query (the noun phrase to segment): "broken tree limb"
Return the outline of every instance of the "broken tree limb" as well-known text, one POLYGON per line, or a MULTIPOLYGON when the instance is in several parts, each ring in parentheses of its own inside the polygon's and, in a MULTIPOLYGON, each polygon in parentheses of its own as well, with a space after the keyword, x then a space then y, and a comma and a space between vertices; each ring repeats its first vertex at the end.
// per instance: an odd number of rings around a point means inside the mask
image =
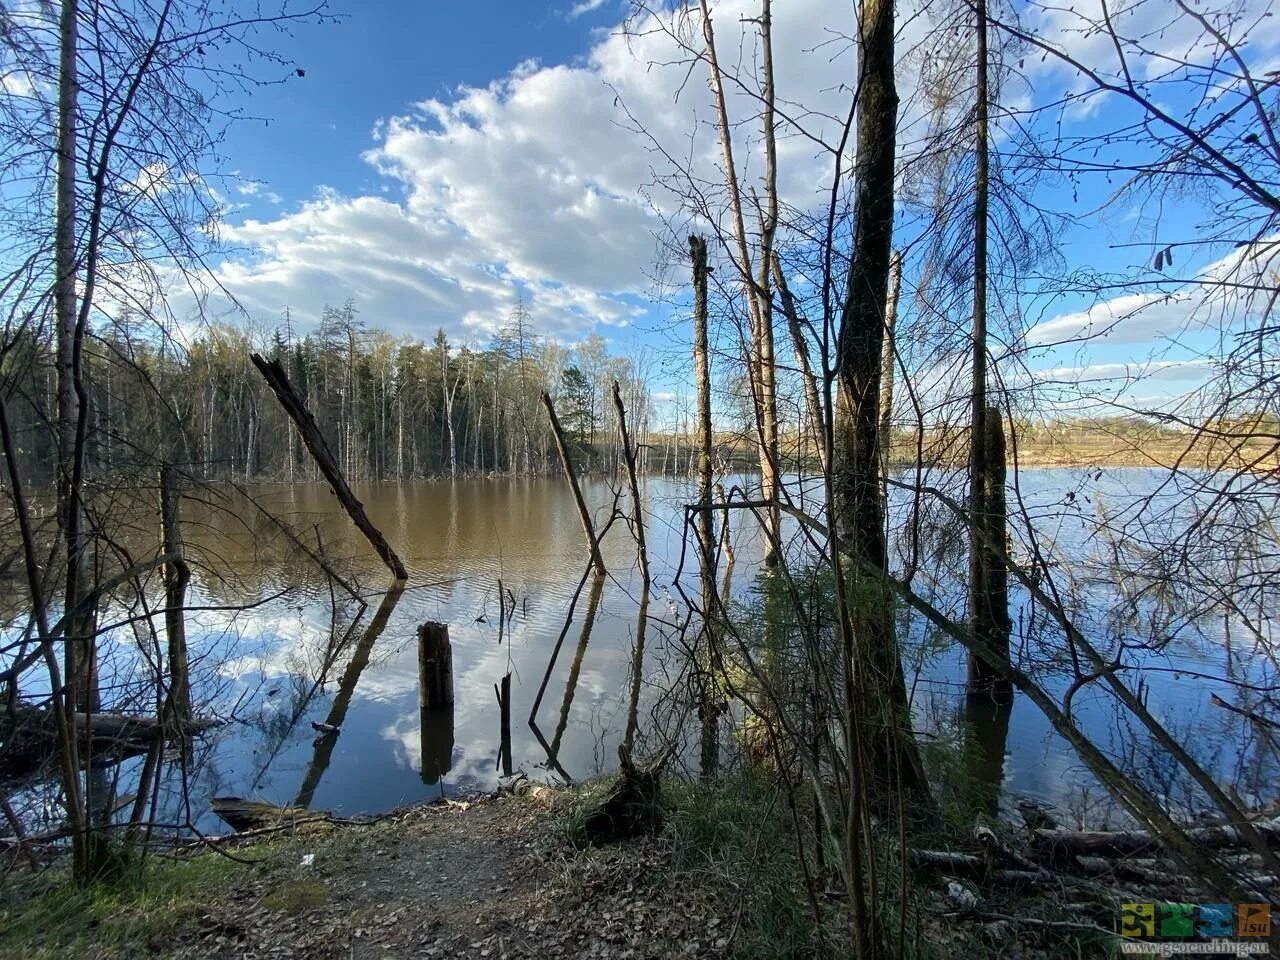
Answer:
POLYGON ((275 360, 267 360, 257 353, 251 355, 251 360, 272 389, 285 411, 294 422, 306 446, 339 500, 353 522, 370 543, 384 564, 389 568, 398 583, 409 578, 404 564, 378 529, 369 519, 361 502, 350 489, 318 426, 302 400, 294 390, 281 364, 275 360))
POLYGON ((1236 706, 1211 693, 1210 702, 1215 706, 1236 714, 1262 726, 1272 729, 1280 729, 1280 723, 1260 715, 1254 711, 1236 706))
POLYGON ((607 572, 599 548, 599 540, 596 536, 590 514, 583 498, 576 474, 569 456, 562 429, 552 400, 544 390, 541 395, 541 401, 547 412, 558 452, 560 456, 565 474, 569 482, 588 544, 591 563, 598 575, 603 575, 607 572))

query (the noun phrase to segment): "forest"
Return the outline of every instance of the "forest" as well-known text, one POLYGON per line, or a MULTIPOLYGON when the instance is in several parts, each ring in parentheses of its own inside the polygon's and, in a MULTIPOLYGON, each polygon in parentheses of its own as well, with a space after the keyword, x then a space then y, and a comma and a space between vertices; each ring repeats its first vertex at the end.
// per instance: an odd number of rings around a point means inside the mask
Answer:
MULTIPOLYGON (((412 107, 360 119, 359 172, 341 193, 321 166, 296 173, 313 195, 284 198, 240 170, 289 144, 257 111, 346 113, 323 38, 412 34, 373 9, 289 0, 66 0, 0 4, 0 681, 0 951, 16 956, 94 955, 922 957, 1261 954, 1280 945, 1270 914, 1280 888, 1279 405, 1275 308, 1280 300, 1280 57, 1269 0, 949 0, 585 2, 536 23, 516 4, 499 17, 502 63, 486 87, 455 63, 426 100, 378 72, 412 107), (551 21, 576 54, 515 55, 551 21)), ((441 37, 413 21, 438 56, 489 47, 479 23, 441 37)))
MULTIPOLYGON (((558 398, 567 435, 577 450, 598 452, 616 467, 616 418, 608 398, 612 382, 620 382, 630 415, 646 432, 651 405, 646 386, 628 359, 610 356, 598 335, 569 350, 530 332, 527 310, 518 308, 485 348, 454 348, 440 330, 429 343, 366 329, 351 302, 339 308, 326 308, 316 331, 299 336, 287 321, 260 342, 242 328, 215 325, 184 345, 148 337, 148 323, 127 315, 97 330, 84 358, 85 388, 97 417, 86 454, 107 477, 158 462, 186 463, 201 480, 315 481, 320 475, 298 442, 292 425, 248 359, 256 350, 283 363, 349 479, 374 482, 496 473, 543 475, 552 468, 551 434, 537 401, 543 390, 558 398), (155 438, 139 457, 137 437, 155 438)), ((11 421, 25 477, 44 484, 54 481, 56 443, 46 427, 54 401, 51 380, 40 373, 54 362, 53 343, 31 336, 14 344, 15 390, 11 421)))

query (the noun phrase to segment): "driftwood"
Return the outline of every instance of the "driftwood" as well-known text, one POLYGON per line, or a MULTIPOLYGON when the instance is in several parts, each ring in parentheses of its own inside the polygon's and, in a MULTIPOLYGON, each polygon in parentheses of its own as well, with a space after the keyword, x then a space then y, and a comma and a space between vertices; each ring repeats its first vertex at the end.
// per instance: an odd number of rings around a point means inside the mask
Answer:
POLYGON ((266 802, 249 800, 239 797, 230 796, 211 798, 211 811, 238 832, 308 823, 327 822, 332 818, 326 811, 313 811, 300 807, 280 807, 266 802))
POLYGON ((673 752, 670 748, 642 766, 633 763, 628 753, 619 747, 620 772, 612 787, 586 816, 583 825, 583 833, 589 843, 604 843, 632 838, 643 835, 653 835, 660 831, 664 816, 659 779, 660 771, 673 752))
POLYGON ((285 411, 294 422, 306 446, 340 502, 356 526, 366 538, 398 582, 407 581, 408 574, 403 563, 382 534, 369 519, 362 503, 350 489, 318 426, 302 400, 294 390, 282 365, 277 360, 268 360, 256 353, 251 355, 251 360, 272 389, 285 411))
MULTIPOLYGON (((74 715, 75 736, 83 744, 87 731, 91 741, 91 754, 97 764, 108 764, 146 753, 157 738, 164 740, 195 736, 221 725, 222 721, 210 718, 196 718, 164 723, 156 718, 101 712, 89 714, 78 712, 74 715)), ((0 715, 0 782, 16 782, 35 774, 56 749, 56 721, 50 710, 20 705, 13 714, 0 715)))

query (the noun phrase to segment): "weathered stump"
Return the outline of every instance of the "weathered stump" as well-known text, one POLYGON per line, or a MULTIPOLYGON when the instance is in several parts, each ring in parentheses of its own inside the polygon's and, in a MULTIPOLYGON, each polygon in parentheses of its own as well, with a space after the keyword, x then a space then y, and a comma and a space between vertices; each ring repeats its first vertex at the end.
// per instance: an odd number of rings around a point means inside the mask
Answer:
POLYGON ((659 833, 663 824, 664 812, 659 779, 661 769, 671 754, 670 750, 665 751, 657 758, 642 766, 634 764, 625 749, 619 747, 620 772, 614 784, 593 810, 588 813, 583 824, 583 832, 588 844, 606 843, 659 833))
POLYGON ((427 622, 418 627, 420 692, 420 706, 426 709, 437 709, 452 705, 454 701, 453 686, 452 656, 448 625, 434 622, 427 622))
POLYGON ((425 784, 437 783, 451 767, 454 742, 454 702, 452 656, 447 624, 428 622, 418 627, 420 697, 421 778, 425 784))

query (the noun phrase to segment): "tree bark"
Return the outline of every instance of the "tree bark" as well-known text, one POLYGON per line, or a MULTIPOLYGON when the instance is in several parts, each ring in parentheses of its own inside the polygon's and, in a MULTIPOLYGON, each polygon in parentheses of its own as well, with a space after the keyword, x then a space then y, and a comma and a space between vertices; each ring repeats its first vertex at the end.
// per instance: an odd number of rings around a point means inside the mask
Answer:
POLYGON ((646 592, 650 583, 650 579, 642 504, 637 474, 636 456, 626 423, 626 416, 618 382, 614 380, 612 393, 617 416, 620 435, 633 505, 634 532, 637 543, 638 559, 646 592))
POLYGON ((900 251, 893 251, 890 262, 890 286, 888 300, 886 304, 881 364, 879 446, 881 475, 885 480, 882 494, 887 511, 887 482, 891 452, 892 411, 895 373, 895 329, 901 282, 902 258, 900 251))
POLYGON ((894 77, 894 0, 862 0, 859 33, 861 68, 858 105, 852 250, 837 345, 838 410, 836 414, 833 487, 839 547, 851 560, 850 634, 845 641, 851 668, 846 696, 850 709, 861 711, 867 730, 882 731, 869 745, 868 758, 873 779, 885 785, 899 780, 907 789, 928 794, 919 754, 910 733, 909 709, 893 619, 893 606, 886 587, 888 560, 881 489, 879 392, 894 213, 897 96, 894 77))
POLYGON ((781 302, 798 368, 800 372, 813 439, 824 473, 828 470, 826 451, 823 407, 807 344, 805 340, 798 309, 783 272, 780 259, 775 251, 771 256, 772 271, 775 285, 778 289, 781 302))
POLYGON ((706 242, 701 236, 691 235, 689 239, 694 293, 693 328, 698 450, 697 499, 700 506, 697 521, 703 626, 699 672, 702 677, 699 710, 701 721, 701 772, 704 779, 714 779, 718 768, 719 725, 714 671, 716 638, 714 609, 716 604, 714 521, 712 509, 712 433, 707 323, 708 271, 706 242))
MULTIPOLYGON (((1004 491, 1005 475, 1004 435, 1000 410, 987 407, 987 275, 989 156, 986 0, 976 0, 977 60, 975 137, 976 141, 972 358, 972 394, 969 509, 970 526, 968 604, 971 631, 992 651, 1000 651, 1007 664, 1011 630, 1004 549, 1006 520, 1004 491)), ((1012 691, 999 664, 990 663, 970 653, 968 668, 970 694, 985 693, 998 698, 1008 698, 1012 691)))
POLYGON ((776 154, 770 1, 764 0, 761 14, 763 128, 766 155, 765 186, 765 208, 761 216, 760 277, 756 279, 746 232, 742 198, 733 154, 732 135, 708 0, 699 0, 706 57, 710 71, 709 82, 716 106, 719 137, 737 258, 735 265, 742 284, 748 308, 749 344, 747 362, 755 415, 763 497, 771 504, 765 508, 766 564, 771 565, 778 560, 774 552, 781 517, 775 506, 779 492, 777 422, 771 297, 768 292, 771 254, 777 223, 776 154))

